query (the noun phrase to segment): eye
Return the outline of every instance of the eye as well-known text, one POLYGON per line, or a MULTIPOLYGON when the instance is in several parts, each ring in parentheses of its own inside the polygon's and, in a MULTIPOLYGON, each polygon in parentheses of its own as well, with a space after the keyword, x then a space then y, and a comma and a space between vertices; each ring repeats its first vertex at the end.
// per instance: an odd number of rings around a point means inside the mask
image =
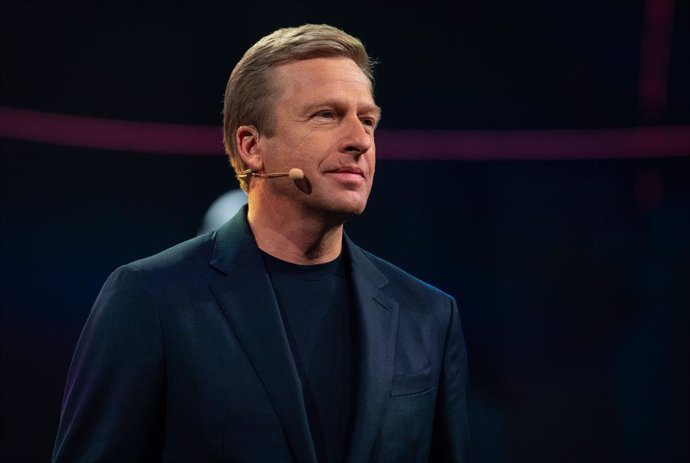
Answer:
POLYGON ((315 113, 315 117, 330 119, 336 118, 335 117, 335 112, 331 110, 322 110, 315 113))
POLYGON ((373 129, 374 128, 376 127, 377 122, 375 119, 371 118, 362 118, 361 120, 362 124, 373 129))

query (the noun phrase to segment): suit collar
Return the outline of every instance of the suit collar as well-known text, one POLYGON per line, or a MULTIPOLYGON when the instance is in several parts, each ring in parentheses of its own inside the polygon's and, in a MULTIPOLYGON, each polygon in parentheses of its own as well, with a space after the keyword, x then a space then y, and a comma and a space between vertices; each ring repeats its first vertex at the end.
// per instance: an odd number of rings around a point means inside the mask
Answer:
POLYGON ((211 288, 228 322, 259 376, 272 403, 297 461, 316 463, 316 455, 310 431, 298 373, 293 359, 280 313, 268 274, 247 222, 246 207, 216 232, 216 242, 210 266, 224 274, 211 288))
MULTIPOLYGON (((212 289, 225 315, 261 379, 280 419, 297 460, 303 462, 315 462, 316 458, 297 370, 292 356, 280 313, 268 274, 246 219, 246 205, 240 212, 216 232, 215 246, 210 265, 224 275, 212 289)), ((353 463, 367 460, 382 421, 386 402, 392 383, 395 346, 398 322, 398 302, 384 293, 388 280, 363 251, 345 235, 343 249, 350 264, 357 335, 354 339, 356 362, 356 396, 352 413, 352 424, 347 461, 353 463)))
POLYGON ((211 260, 210 265, 225 274, 228 274, 235 270, 239 270, 242 265, 248 263, 255 263, 260 257, 253 236, 246 218, 247 210, 246 205, 241 208, 239 212, 215 232, 215 243, 211 260))
MULTIPOLYGON (((252 261, 260 255, 246 217, 248 206, 244 205, 238 213, 215 232, 215 244, 210 265, 220 271, 226 274, 237 268, 238 265, 248 260, 252 261)), ((365 279, 363 283, 367 281, 378 288, 382 288, 388 283, 387 279, 365 254, 363 250, 353 243, 348 236, 344 233, 344 246, 343 251, 351 261, 353 273, 361 274, 365 279)))
POLYGON ((388 280, 382 272, 374 265, 370 259, 361 248, 354 244, 347 234, 344 234, 344 250, 352 265, 352 272, 362 276, 364 279, 361 283, 368 282, 378 288, 382 288, 387 285, 388 280))
POLYGON ((355 301, 354 307, 356 318, 355 352, 357 356, 357 366, 356 393, 347 463, 367 461, 384 416, 386 401, 391 389, 398 322, 399 305, 397 301, 386 294, 385 290, 388 280, 361 249, 345 237, 345 247, 351 262, 351 278, 355 301))

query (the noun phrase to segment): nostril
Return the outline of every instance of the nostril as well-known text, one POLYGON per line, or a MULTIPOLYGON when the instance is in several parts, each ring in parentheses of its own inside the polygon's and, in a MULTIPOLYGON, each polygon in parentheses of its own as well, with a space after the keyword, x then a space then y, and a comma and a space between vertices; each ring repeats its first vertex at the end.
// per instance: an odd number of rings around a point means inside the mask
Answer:
POLYGON ((347 147, 346 147, 344 151, 346 153, 353 157, 357 160, 369 150, 369 146, 363 147, 365 146, 359 146, 351 145, 347 147))

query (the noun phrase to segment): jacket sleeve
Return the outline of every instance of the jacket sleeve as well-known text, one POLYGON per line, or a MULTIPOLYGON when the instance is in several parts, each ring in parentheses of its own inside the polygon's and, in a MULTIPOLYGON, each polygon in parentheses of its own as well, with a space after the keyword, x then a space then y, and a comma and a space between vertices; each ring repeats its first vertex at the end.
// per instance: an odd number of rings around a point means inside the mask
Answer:
POLYGON ((160 460, 162 404, 165 372, 163 335, 159 313, 144 274, 131 264, 115 271, 104 284, 79 339, 71 364, 64 395, 61 417, 52 459, 53 463, 82 462, 148 462, 160 460))
POLYGON ((470 462, 470 439, 467 406, 467 357, 458 308, 455 300, 450 298, 450 318, 446 337, 442 369, 439 384, 438 394, 431 447, 430 461, 436 463, 444 462, 465 463, 470 462))

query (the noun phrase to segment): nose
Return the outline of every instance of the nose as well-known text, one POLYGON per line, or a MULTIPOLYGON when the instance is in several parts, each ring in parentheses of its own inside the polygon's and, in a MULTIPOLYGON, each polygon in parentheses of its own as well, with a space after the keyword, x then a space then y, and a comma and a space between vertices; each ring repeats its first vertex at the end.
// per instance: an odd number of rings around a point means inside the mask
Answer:
POLYGON ((373 136, 372 132, 367 130, 361 120, 355 115, 353 115, 343 119, 343 134, 341 142, 341 151, 358 157, 367 152, 372 147, 373 141, 373 136))

